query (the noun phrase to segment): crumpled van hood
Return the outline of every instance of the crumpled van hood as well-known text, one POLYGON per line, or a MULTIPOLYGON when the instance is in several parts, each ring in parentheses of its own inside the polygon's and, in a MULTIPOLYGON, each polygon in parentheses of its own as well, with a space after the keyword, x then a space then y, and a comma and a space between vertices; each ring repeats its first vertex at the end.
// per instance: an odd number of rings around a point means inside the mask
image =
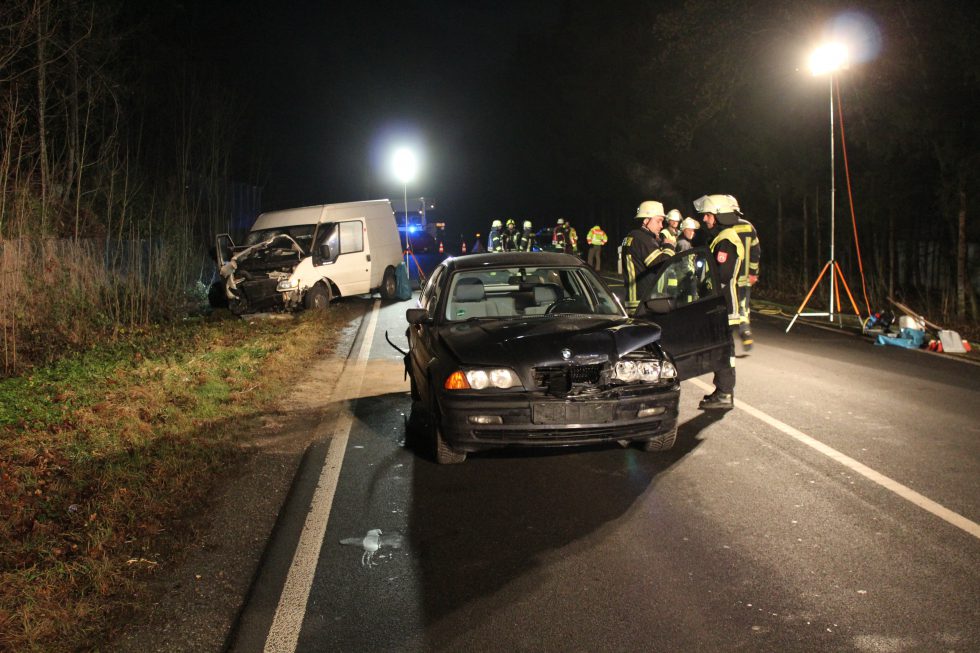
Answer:
POLYGON ((594 364, 617 360, 626 354, 658 341, 661 334, 660 326, 652 323, 619 316, 593 316, 563 314, 529 319, 477 320, 444 326, 439 329, 439 337, 460 363, 465 365, 526 367, 567 364, 594 364), (566 359, 562 354, 563 349, 571 350, 571 356, 566 359))

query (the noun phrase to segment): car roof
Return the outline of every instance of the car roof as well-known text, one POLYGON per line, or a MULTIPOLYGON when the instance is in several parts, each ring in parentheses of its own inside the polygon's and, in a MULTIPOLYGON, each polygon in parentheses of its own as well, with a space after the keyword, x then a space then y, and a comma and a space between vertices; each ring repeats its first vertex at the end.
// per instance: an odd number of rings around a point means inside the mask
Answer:
POLYGON ((582 259, 570 254, 539 252, 530 252, 504 253, 488 253, 467 255, 448 258, 444 263, 449 271, 468 270, 490 267, 538 266, 571 266, 588 267, 582 259))

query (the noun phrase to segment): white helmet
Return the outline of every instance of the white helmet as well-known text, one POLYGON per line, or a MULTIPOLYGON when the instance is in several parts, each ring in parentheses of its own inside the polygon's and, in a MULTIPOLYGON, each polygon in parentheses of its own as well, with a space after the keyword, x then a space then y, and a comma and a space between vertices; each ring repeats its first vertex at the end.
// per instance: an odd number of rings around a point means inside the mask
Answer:
POLYGON ((502 226, 502 221, 498 219, 499 220, 493 220, 492 224, 492 228, 501 228, 502 226))
POLYGON ((737 201, 733 196, 716 194, 703 196, 693 202, 695 210, 699 213, 711 213, 717 215, 729 213, 734 213, 742 215, 737 201))
POLYGON ((638 208, 635 217, 637 219, 644 219, 656 217, 664 217, 665 215, 662 203, 657 201, 643 201, 638 208))
POLYGON ((681 230, 687 229, 698 230, 700 226, 698 221, 694 220, 693 218, 687 217, 681 222, 680 227, 681 230))
POLYGON ((525 220, 523 223, 523 228, 526 229, 530 229, 532 228, 532 224, 531 220, 525 220))
POLYGON ((666 222, 680 222, 682 218, 681 212, 677 209, 671 209, 668 213, 666 217, 666 222))
POLYGON ((560 225, 566 224, 563 218, 558 218, 557 220, 557 224, 560 225))

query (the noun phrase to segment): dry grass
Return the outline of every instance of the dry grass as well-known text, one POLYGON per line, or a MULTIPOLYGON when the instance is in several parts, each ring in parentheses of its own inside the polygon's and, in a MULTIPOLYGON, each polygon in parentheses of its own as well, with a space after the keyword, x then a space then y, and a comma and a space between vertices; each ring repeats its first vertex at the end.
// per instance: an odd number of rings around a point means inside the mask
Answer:
POLYGON ((268 409, 312 357, 330 349, 338 331, 348 323, 356 309, 342 305, 323 316, 306 314, 293 321, 268 321, 249 325, 234 319, 142 331, 113 346, 92 351, 34 371, 29 376, 0 380, 0 650, 38 651, 87 649, 98 646, 111 615, 138 602, 142 577, 159 563, 160 538, 181 538, 169 531, 177 518, 191 513, 210 494, 216 473, 236 459, 237 422, 268 409))

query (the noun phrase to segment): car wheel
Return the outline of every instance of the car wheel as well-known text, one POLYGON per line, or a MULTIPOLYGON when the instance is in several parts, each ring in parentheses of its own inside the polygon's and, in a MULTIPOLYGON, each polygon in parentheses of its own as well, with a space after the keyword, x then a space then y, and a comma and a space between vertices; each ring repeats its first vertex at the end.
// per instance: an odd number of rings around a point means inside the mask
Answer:
POLYGON ((666 451, 671 449, 675 444, 677 432, 677 428, 675 425, 671 430, 654 438, 649 439, 641 443, 641 449, 646 452, 661 451, 666 451))
POLYGON ((437 464, 443 465, 450 464, 458 464, 464 462, 466 458, 466 453, 457 451, 451 448, 443 437, 441 426, 441 419, 438 409, 435 405, 435 401, 433 398, 433 405, 429 411, 429 426, 434 452, 434 458, 437 464))
POLYGON ((317 283, 306 293, 303 299, 305 307, 310 310, 324 310, 328 309, 332 296, 330 288, 325 284, 321 283, 317 283))
POLYGON ((395 269, 390 266, 385 269, 380 290, 381 299, 390 300, 396 298, 397 286, 397 282, 395 269))
POLYGON ((210 285, 208 292, 208 297, 209 305, 213 308, 227 308, 229 304, 227 296, 225 292, 225 286, 223 281, 216 281, 210 285))

